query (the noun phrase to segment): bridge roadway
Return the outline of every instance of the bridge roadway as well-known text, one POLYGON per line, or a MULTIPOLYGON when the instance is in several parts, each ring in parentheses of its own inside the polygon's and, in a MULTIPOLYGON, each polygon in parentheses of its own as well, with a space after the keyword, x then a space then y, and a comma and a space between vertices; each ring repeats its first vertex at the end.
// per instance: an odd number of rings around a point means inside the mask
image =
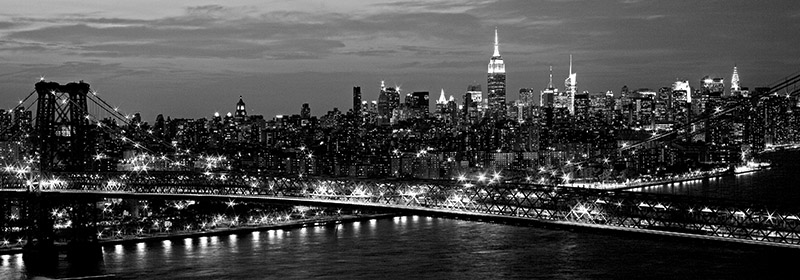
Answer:
POLYGON ((3 176, 0 192, 5 196, 24 196, 31 189, 38 189, 42 196, 62 197, 135 198, 141 199, 253 201, 284 204, 366 209, 423 215, 446 216, 468 219, 539 225, 546 227, 599 229, 761 245, 794 248, 800 248, 800 218, 794 213, 784 213, 747 203, 717 199, 620 191, 613 191, 502 182, 494 180, 472 181, 415 181, 326 178, 253 177, 245 176, 174 173, 133 174, 127 173, 94 173, 90 174, 56 174, 54 179, 37 184, 12 176, 3 176))

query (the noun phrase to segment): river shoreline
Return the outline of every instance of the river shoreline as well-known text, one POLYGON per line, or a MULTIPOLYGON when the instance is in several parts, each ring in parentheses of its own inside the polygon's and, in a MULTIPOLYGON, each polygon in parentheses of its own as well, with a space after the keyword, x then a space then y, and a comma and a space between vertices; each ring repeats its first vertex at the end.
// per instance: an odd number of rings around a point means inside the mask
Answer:
MULTIPOLYGON (((329 226, 338 224, 376 219, 390 218, 396 216, 396 214, 373 214, 371 215, 344 215, 335 217, 308 219, 281 224, 263 225, 247 225, 239 227, 187 232, 161 233, 144 236, 125 237, 112 239, 105 239, 98 241, 102 247, 118 245, 125 245, 149 242, 213 236, 221 236, 271 230, 288 230, 308 227, 329 226)), ((22 253, 23 251, 22 247, 11 247, 13 248, 0 249, 0 255, 12 255, 22 253)), ((66 244, 57 244, 61 252, 66 250, 66 244)))

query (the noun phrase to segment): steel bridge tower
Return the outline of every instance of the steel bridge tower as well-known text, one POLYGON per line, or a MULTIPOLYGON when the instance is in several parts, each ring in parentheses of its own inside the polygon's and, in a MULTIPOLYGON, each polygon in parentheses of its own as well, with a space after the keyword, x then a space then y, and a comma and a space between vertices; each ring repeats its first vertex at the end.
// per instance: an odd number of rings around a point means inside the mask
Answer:
POLYGON ((34 86, 38 96, 37 110, 35 128, 37 135, 36 149, 40 156, 39 161, 39 168, 40 172, 57 171, 84 171, 89 164, 91 146, 89 142, 89 122, 87 104, 87 95, 90 91, 90 85, 81 81, 77 83, 69 83, 65 85, 61 85, 55 82, 47 82, 41 81, 34 86))

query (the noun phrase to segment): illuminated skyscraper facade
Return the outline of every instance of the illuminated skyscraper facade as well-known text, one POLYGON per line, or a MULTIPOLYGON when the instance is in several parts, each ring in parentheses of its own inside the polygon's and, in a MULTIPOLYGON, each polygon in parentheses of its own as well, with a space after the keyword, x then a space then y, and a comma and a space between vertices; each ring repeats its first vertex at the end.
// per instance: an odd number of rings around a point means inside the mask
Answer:
POLYGON ((566 100, 566 106, 572 116, 575 114, 575 96, 577 92, 577 83, 576 78, 577 74, 573 73, 572 64, 572 55, 570 55, 569 75, 565 82, 565 87, 566 87, 565 91, 564 96, 566 100))
POLYGON ((235 116, 238 118, 243 118, 247 116, 247 113, 245 104, 243 101, 242 96, 240 96, 240 98, 236 105, 235 116))
POLYGON ((400 95, 397 89, 393 87, 386 87, 384 81, 381 81, 381 88, 377 106, 378 116, 377 120, 378 124, 385 125, 390 125, 394 110, 398 108, 400 104, 400 95))
POLYGON ((505 117, 506 111, 506 75, 504 62, 499 52, 499 44, 498 40, 497 29, 495 30, 494 52, 488 65, 488 81, 487 86, 488 108, 488 116, 497 119, 505 117))
POLYGON ((738 70, 736 66, 734 66, 732 75, 731 80, 731 86, 730 91, 731 95, 740 95, 741 90, 738 72, 738 70))

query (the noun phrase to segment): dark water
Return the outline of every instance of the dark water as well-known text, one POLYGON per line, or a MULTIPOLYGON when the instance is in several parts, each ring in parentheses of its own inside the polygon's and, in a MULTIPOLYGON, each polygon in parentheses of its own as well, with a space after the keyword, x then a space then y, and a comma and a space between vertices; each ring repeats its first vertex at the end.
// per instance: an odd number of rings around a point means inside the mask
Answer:
MULTIPOLYGON (((341 224, 337 226, 306 228, 286 231, 276 230, 218 237, 190 238, 179 240, 105 247, 104 273, 117 275, 121 279, 442 279, 496 279, 519 278, 559 279, 633 278, 722 279, 775 277, 791 273, 798 255, 774 249, 735 246, 717 243, 707 244, 682 240, 661 240, 643 237, 561 231, 437 218, 409 216, 341 224)), ((0 268, 0 279, 24 279, 21 256, 4 256, 0 268)))
POLYGON ((631 190, 637 191, 723 198, 755 202, 762 205, 775 206, 796 211, 800 209, 800 151, 781 151, 767 154, 763 158, 770 161, 775 165, 769 169, 745 174, 685 182, 645 187, 631 190))

